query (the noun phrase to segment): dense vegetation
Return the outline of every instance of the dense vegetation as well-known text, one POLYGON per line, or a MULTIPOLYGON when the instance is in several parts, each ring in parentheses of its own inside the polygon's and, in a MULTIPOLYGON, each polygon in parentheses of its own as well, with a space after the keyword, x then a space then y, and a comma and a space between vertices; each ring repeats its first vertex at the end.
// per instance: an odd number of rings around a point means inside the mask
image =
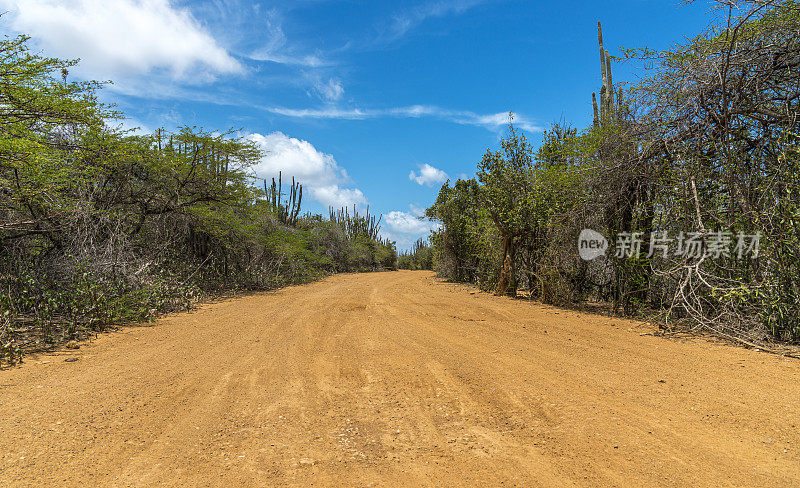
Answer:
POLYGON ((120 115, 95 99, 99 83, 69 81, 68 69, 75 63, 42 57, 29 51, 27 37, 0 41, 0 291, 0 361, 14 361, 25 348, 46 346, 118 323, 146 320, 161 312, 185 309, 200 295, 227 291, 265 289, 307 281, 328 273, 395 267, 395 244, 379 239, 376 218, 342 211, 326 219, 319 215, 300 214, 302 187, 294 182, 286 191, 281 181, 260 187, 248 171, 261 155, 251 143, 232 132, 220 133, 186 127, 171 133, 162 130, 150 135, 136 135, 114 128, 120 115))
POLYGON ((757 341, 800 342, 800 162, 798 142, 800 91, 800 4, 796 1, 739 1, 718 2, 721 21, 689 42, 668 51, 629 50, 622 57, 632 63, 642 62, 645 73, 636 85, 614 86, 610 61, 598 23, 602 89, 594 100, 594 124, 584 130, 557 125, 545 133, 537 149, 512 124, 498 151, 487 151, 478 165, 476 178, 445 183, 426 215, 443 225, 432 236, 436 270, 452 280, 472 282, 501 294, 515 295, 520 287, 529 289, 533 297, 549 303, 564 304, 594 299, 608 300, 619 313, 660 312, 666 328, 701 329, 751 344, 757 341), (610 239, 609 251, 589 261, 579 258, 577 243, 582 229, 592 229, 610 239))
POLYGON ((433 270, 433 249, 428 240, 423 237, 414 242, 411 249, 400 253, 398 257, 398 268, 412 270, 433 270))

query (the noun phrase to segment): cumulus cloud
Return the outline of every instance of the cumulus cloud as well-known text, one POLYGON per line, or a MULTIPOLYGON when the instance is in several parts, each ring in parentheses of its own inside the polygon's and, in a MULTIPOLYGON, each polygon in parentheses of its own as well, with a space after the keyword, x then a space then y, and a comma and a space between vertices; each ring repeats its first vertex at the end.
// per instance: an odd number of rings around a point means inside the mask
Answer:
POLYGON ((273 132, 266 135, 255 133, 248 135, 248 139, 256 144, 266 153, 254 169, 257 176, 264 178, 277 177, 279 171, 286 175, 295 177, 305 184, 320 187, 334 184, 347 179, 347 173, 339 167, 333 156, 319 151, 309 142, 288 136, 281 132, 273 132))
POLYGON ((80 58, 79 73, 93 78, 106 79, 161 72, 178 79, 199 81, 208 81, 216 75, 241 72, 243 68, 201 25, 187 9, 173 6, 168 0, 0 0, 0 4, 10 12, 12 30, 29 34, 51 55, 64 58, 80 58))
POLYGON ((413 216, 417 217, 421 217, 425 215, 425 213, 426 209, 417 205, 413 203, 412 202, 409 206, 410 212, 413 216))
POLYGON ((337 185, 329 185, 321 187, 312 187, 311 190, 313 198, 325 206, 337 208, 346 207, 350 207, 354 204, 362 208, 368 202, 362 191, 356 188, 342 188, 337 185))
POLYGON ((448 175, 445 172, 426 163, 419 166, 419 174, 417 174, 412 170, 409 174, 409 179, 420 185, 425 185, 431 187, 436 184, 444 183, 448 179, 448 175))
POLYGON ((277 177, 280 171, 285 182, 294 176, 310 194, 312 198, 324 206, 342 207, 354 204, 365 205, 367 200, 362 191, 356 188, 342 187, 349 179, 345 170, 339 166, 332 155, 319 151, 309 142, 288 136, 280 131, 265 135, 254 133, 246 137, 253 142, 264 152, 264 156, 253 169, 255 176, 269 180, 277 177))
POLYGON ((383 216, 387 229, 382 232, 383 237, 395 241, 399 249, 406 249, 410 248, 413 242, 422 237, 427 237, 431 231, 439 228, 440 224, 421 219, 420 216, 414 215, 418 209, 411 205, 411 213, 400 211, 393 211, 383 216))
POLYGON ((401 211, 390 211, 384 218, 389 228, 393 232, 403 234, 411 234, 416 235, 427 234, 433 228, 435 228, 435 224, 421 219, 409 213, 401 211))

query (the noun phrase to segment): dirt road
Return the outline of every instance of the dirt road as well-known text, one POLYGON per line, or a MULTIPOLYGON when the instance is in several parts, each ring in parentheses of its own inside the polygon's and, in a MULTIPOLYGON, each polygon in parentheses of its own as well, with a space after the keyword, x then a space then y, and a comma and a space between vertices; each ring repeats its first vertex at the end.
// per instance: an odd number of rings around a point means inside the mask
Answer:
POLYGON ((637 324, 473 292, 466 287, 442 283, 425 271, 334 276, 321 282, 203 306, 199 311, 164 318, 153 327, 130 328, 103 336, 77 350, 30 357, 22 367, 0 372, 0 486, 177 486, 253 487, 290 486, 544 486, 800 486, 800 362, 704 341, 681 342, 644 335, 649 329, 637 324))

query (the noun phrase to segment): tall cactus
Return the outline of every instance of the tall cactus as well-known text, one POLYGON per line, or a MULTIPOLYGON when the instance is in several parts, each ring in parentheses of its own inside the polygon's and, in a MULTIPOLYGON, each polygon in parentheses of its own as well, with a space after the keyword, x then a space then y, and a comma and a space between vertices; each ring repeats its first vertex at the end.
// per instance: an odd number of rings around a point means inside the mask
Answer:
MULTIPOLYGON (((601 22, 598 20, 598 40, 602 81, 602 86, 600 91, 599 112, 598 118, 598 104, 595 93, 592 93, 594 114, 594 122, 595 126, 603 124, 612 119, 617 111, 614 104, 615 93, 612 78, 611 62, 609 52, 604 49, 601 22)), ((618 105, 621 105, 622 89, 617 100, 618 105)))
POLYGON ((360 215, 354 203, 352 216, 346 207, 336 210, 332 207, 329 207, 329 213, 330 221, 338 224, 349 238, 353 239, 360 236, 373 241, 377 241, 381 226, 380 227, 381 215, 377 218, 369 213, 369 206, 367 206, 365 215, 360 215))
POLYGON ((602 30, 600 21, 598 21, 598 39, 600 58, 600 62, 602 82, 602 86, 600 92, 600 111, 601 121, 604 121, 607 116, 607 95, 608 87, 607 66, 604 47, 602 30))
POLYGON ((302 185, 292 177, 292 183, 286 201, 283 200, 282 185, 282 172, 279 171, 279 175, 277 184, 273 177, 271 187, 268 188, 266 180, 264 180, 264 190, 267 201, 273 213, 281 223, 290 226, 296 226, 302 202, 302 185))
POLYGON ((609 107, 613 107, 614 90, 613 86, 611 65, 609 53, 605 49, 605 54, 606 74, 608 82, 607 90, 608 102, 607 102, 609 107))

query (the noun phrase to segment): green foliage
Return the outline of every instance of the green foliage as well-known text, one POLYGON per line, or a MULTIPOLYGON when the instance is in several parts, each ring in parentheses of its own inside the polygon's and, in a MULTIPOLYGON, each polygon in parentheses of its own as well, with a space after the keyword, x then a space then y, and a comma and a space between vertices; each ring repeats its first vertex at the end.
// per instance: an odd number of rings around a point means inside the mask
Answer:
POLYGON ((132 135, 113 128, 113 118, 120 115, 98 103, 94 94, 101 84, 68 82, 68 69, 74 62, 41 57, 29 51, 26 37, 0 41, 0 290, 0 362, 14 363, 22 350, 52 345, 118 324, 148 321, 159 313, 186 309, 201 296, 222 291, 263 289, 303 282, 337 271, 362 271, 393 267, 396 259, 394 244, 377 238, 379 217, 346 215, 343 222, 329 222, 312 215, 301 216, 302 188, 294 180, 284 200, 280 182, 271 193, 255 186, 250 169, 262 156, 256 146, 233 131, 222 133, 188 126, 171 133, 161 129, 150 135, 132 135))
POLYGON ((401 253, 398 258, 398 268, 412 270, 433 270, 433 249, 428 240, 424 238, 419 238, 413 245, 410 251, 401 253))
POLYGON ((784 151, 778 158, 778 164, 768 170, 773 181, 779 181, 777 205, 763 226, 767 237, 761 258, 773 264, 770 278, 757 286, 750 286, 751 299, 773 336, 783 340, 800 341, 800 143, 800 137, 792 133, 785 135, 787 140, 784 151))
POLYGON ((379 240, 375 243, 374 258, 375 267, 391 270, 396 270, 397 268, 398 255, 395 242, 384 239, 383 240, 379 240))
POLYGON ((560 252, 559 246, 567 246, 573 242, 572 221, 565 217, 584 199, 579 165, 585 156, 591 153, 592 138, 578 135, 574 129, 555 126, 544 134, 542 146, 535 153, 525 138, 512 125, 500 151, 486 153, 478 167, 479 183, 475 180, 459 180, 452 189, 447 183, 442 187, 436 202, 427 212, 429 218, 441 222, 442 226, 432 237, 435 267, 439 273, 453 280, 472 282, 487 290, 496 287, 501 277, 502 262, 506 255, 512 260, 516 281, 521 281, 539 293, 550 296, 545 290, 552 288, 552 279, 561 279, 561 274, 548 268, 543 259, 555 259, 554 255, 560 252))
POLYGON ((380 229, 380 223, 381 217, 376 218, 374 215, 369 215, 369 208, 368 206, 364 215, 359 214, 358 209, 354 203, 352 216, 349 212, 349 208, 343 208, 334 211, 333 207, 329 208, 329 217, 331 222, 334 222, 342 228, 349 238, 354 239, 358 237, 362 237, 368 240, 377 240, 380 229))
POLYGON ((478 284, 485 290, 496 285, 497 273, 495 267, 499 250, 497 230, 482 202, 481 191, 476 179, 462 180, 458 179, 452 188, 448 181, 442 186, 434 204, 426 210, 426 216, 430 219, 441 223, 441 228, 433 232, 430 239, 433 247, 434 269, 441 275, 455 281, 463 281, 478 284))
POLYGON ((598 24, 598 37, 603 84, 599 102, 593 93, 594 125, 582 131, 557 125, 545 132, 536 151, 513 125, 497 150, 488 150, 477 165, 477 178, 444 185, 426 215, 442 225, 431 237, 435 270, 448 279, 478 283, 484 288, 514 295, 519 285, 544 302, 566 304, 591 298, 612 302, 614 311, 629 314, 655 310, 663 314, 667 328, 677 323, 748 341, 800 341, 800 211, 798 139, 800 116, 800 3, 793 0, 770 2, 740 0, 719 3, 731 16, 703 34, 668 51, 628 50, 622 57, 646 61, 651 69, 637 85, 616 91, 611 76, 611 57, 604 49, 598 24), (737 254, 732 247, 715 257, 680 254, 675 238, 681 233, 696 235, 706 252, 716 232, 762 236, 759 256, 737 254), (611 251, 589 262, 579 259, 576 247, 578 234, 589 227, 611 239, 611 251), (637 256, 617 256, 614 247, 632 233, 638 233, 642 252, 637 256), (650 243, 666 231, 673 240, 665 255, 650 243))
POLYGON ((264 180, 264 190, 266 199, 270 206, 271 211, 282 224, 290 226, 296 226, 302 202, 302 185, 293 178, 285 202, 283 198, 282 174, 279 170, 278 183, 273 177, 271 187, 267 187, 266 180, 264 180))
POLYGON ((502 234, 515 236, 521 234, 529 227, 530 221, 529 193, 527 189, 528 178, 533 164, 533 149, 524 134, 517 130, 513 125, 509 125, 508 135, 501 140, 501 150, 493 151, 488 150, 478 164, 477 178, 481 185, 481 196, 491 217, 502 234))

